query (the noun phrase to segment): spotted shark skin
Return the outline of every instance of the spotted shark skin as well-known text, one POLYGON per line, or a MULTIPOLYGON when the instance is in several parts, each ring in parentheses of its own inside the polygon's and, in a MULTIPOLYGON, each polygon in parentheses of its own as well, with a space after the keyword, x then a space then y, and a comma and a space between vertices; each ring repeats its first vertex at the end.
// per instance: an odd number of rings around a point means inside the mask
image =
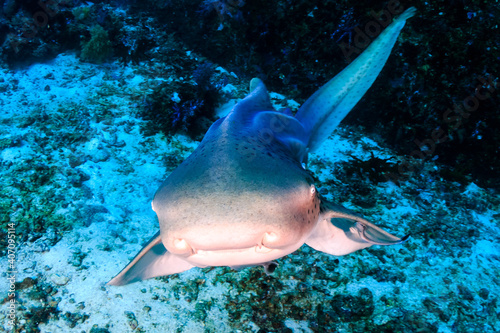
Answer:
POLYGON ((156 192, 151 206, 158 216, 160 230, 122 271, 107 283, 111 285, 123 285, 155 277, 182 272, 194 267, 220 266, 241 267, 256 265, 270 266, 273 261, 289 254, 306 244, 319 251, 338 256, 347 254, 374 245, 393 245, 403 243, 408 237, 399 238, 385 231, 344 207, 326 201, 319 194, 310 175, 304 168, 308 154, 319 147, 371 86, 386 62, 406 20, 415 14, 415 8, 409 8, 389 25, 358 58, 310 97, 294 116, 287 110, 276 111, 271 104, 267 90, 262 80, 254 79, 250 82, 250 93, 233 108, 227 116, 216 121, 211 127, 198 147, 178 168, 174 170, 156 192))

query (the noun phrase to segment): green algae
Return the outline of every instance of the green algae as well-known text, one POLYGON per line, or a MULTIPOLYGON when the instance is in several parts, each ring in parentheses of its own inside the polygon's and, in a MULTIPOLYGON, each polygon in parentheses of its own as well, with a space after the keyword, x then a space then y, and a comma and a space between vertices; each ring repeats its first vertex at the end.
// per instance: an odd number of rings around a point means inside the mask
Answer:
POLYGON ((91 37, 89 41, 84 43, 82 48, 81 55, 82 60, 87 61, 93 63, 103 63, 111 57, 113 51, 112 46, 108 33, 104 28, 97 24, 90 29, 90 33, 91 37))

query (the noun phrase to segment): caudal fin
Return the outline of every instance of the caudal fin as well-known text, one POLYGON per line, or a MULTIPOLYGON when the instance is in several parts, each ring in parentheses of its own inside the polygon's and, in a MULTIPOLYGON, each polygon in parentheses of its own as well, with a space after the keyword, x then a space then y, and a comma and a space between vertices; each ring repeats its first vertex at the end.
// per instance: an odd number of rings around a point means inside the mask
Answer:
POLYGON ((398 37, 408 18, 412 17, 416 12, 416 8, 410 7, 398 17, 372 42, 364 52, 360 55, 346 68, 322 87, 305 102, 296 114, 296 118, 302 123, 308 134, 308 145, 309 151, 314 151, 332 132, 362 97, 371 86, 379 74, 385 64, 398 37))

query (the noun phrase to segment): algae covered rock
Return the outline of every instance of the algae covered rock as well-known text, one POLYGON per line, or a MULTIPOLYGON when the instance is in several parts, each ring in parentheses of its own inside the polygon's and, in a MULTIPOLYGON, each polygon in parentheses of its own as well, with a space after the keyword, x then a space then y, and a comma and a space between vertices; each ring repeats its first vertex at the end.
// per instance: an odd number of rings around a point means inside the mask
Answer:
POLYGON ((81 55, 82 60, 94 63, 100 63, 104 62, 111 57, 112 53, 112 45, 109 39, 108 32, 104 28, 99 25, 96 25, 90 29, 91 39, 87 42, 83 44, 81 55))

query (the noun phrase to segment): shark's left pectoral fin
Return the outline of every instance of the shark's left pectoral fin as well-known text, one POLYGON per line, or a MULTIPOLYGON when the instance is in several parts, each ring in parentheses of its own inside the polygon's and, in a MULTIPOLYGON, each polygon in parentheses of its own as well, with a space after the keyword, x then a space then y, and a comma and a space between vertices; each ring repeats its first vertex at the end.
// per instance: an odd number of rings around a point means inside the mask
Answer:
POLYGON ((109 285, 119 286, 155 277, 178 273, 188 270, 194 266, 181 258, 168 252, 161 241, 160 232, 158 232, 143 248, 135 257, 120 273, 107 283, 109 285))
POLYGON ((345 208, 341 206, 323 202, 322 205, 323 211, 320 217, 320 221, 305 243, 315 249, 319 251, 339 256, 348 254, 373 245, 394 245, 404 242, 409 236, 399 238, 385 231, 345 208))

